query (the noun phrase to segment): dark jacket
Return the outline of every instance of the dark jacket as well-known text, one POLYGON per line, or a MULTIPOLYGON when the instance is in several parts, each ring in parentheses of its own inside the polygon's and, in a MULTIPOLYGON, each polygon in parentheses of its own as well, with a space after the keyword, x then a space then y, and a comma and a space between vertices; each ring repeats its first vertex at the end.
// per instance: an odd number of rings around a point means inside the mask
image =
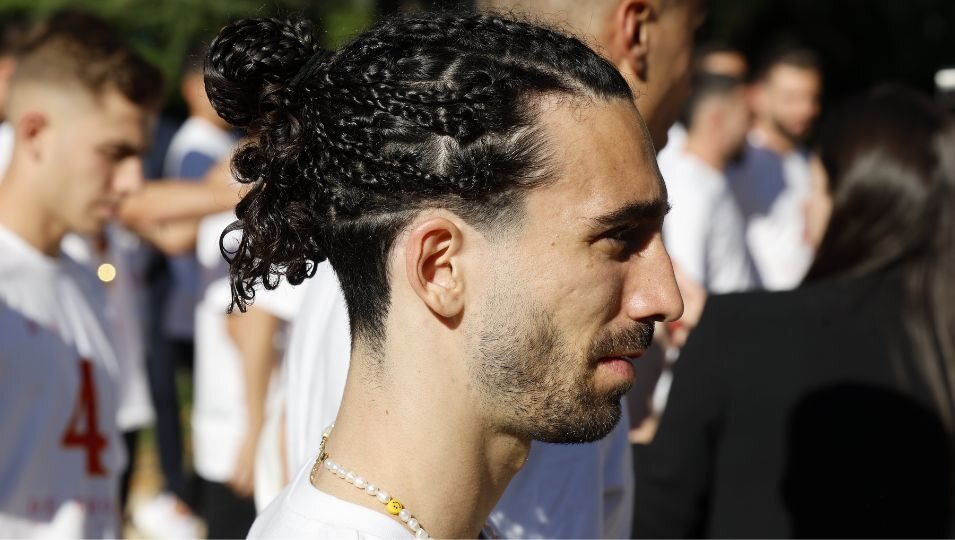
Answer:
POLYGON ((949 438, 911 361, 912 347, 905 334, 901 279, 890 272, 855 280, 818 283, 789 292, 737 294, 711 298, 699 325, 676 363, 672 391, 653 444, 635 449, 636 490, 634 532, 636 537, 815 537, 876 536, 919 537, 948 535, 951 510, 951 448, 949 438))

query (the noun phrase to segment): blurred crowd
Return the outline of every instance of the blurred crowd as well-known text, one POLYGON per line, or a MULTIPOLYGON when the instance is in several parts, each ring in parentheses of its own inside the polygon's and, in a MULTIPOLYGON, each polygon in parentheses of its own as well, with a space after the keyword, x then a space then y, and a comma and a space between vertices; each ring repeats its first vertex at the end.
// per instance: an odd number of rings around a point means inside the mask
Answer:
MULTIPOLYGON (((950 282, 955 266, 955 138, 950 119, 955 76, 941 70, 936 97, 892 84, 823 108, 823 56, 799 43, 786 41, 751 59, 726 43, 700 43, 671 64, 673 85, 662 89, 675 114, 637 103, 652 132, 671 207, 662 230, 685 305, 681 320, 658 324, 654 348, 639 360, 622 433, 624 466, 608 467, 593 495, 627 508, 613 516, 608 502, 587 519, 602 524, 577 536, 946 536, 952 534, 951 436, 955 419, 955 296, 950 282), (855 504, 861 493, 875 493, 878 506, 855 504)), ((233 181, 229 160, 243 136, 215 113, 204 90, 203 67, 212 35, 199 38, 182 61, 180 92, 189 114, 181 123, 161 115, 162 77, 105 20, 71 10, 4 28, 0 49, 0 304, 0 429, 0 536, 121 536, 130 531, 148 538, 244 538, 256 517, 315 451, 323 427, 335 419, 349 360, 348 316, 334 273, 324 264, 304 285, 262 289, 248 311, 229 310, 233 295, 227 258, 236 241, 234 208, 248 189, 233 181), (131 478, 148 428, 162 479, 159 491, 130 497, 131 478), (47 446, 68 454, 100 482, 101 499, 85 499, 60 484, 84 485, 47 446), (37 367, 34 358, 75 356, 108 358, 97 365, 37 367), (41 436, 34 426, 57 426, 62 433, 41 436)), ((490 518, 505 537, 565 535, 566 531, 538 529, 504 512, 490 518)), ((531 508, 525 491, 501 503, 531 508)), ((683 33, 692 36, 696 18, 685 16, 683 33)))

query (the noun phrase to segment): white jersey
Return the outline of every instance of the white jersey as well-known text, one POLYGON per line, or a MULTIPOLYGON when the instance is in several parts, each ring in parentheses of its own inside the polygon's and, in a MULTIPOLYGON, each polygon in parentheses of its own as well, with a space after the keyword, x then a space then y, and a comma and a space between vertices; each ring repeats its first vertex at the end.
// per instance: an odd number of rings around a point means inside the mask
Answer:
POLYGON ((146 371, 143 317, 146 285, 145 280, 145 252, 139 238, 115 223, 110 223, 105 230, 107 240, 105 253, 96 253, 89 238, 69 233, 60 245, 65 253, 94 272, 104 263, 112 264, 115 269, 115 278, 106 285, 106 319, 110 325, 119 367, 119 394, 118 423, 120 430, 124 432, 136 430, 151 424, 155 418, 150 396, 146 371))
POLYGON ((747 246, 743 219, 732 193, 723 174, 685 150, 685 136, 683 141, 675 146, 672 142, 659 155, 658 164, 666 184, 671 210, 664 221, 663 238, 668 252, 686 273, 709 292, 722 293, 744 291, 756 287, 756 277, 747 246))
POLYGON ((116 423, 118 366, 103 318, 105 301, 101 283, 82 266, 64 255, 57 259, 46 257, 8 229, 0 227, 0 357, 0 537, 118 537, 118 477, 125 464, 125 452, 116 423))
MULTIPOLYGON (((201 477, 214 482, 225 482, 232 476, 246 431, 247 416, 241 357, 228 333, 227 322, 227 309, 231 300, 231 292, 227 265, 219 250, 219 240, 222 230, 236 219, 230 211, 205 218, 200 225, 197 240, 197 252, 202 271, 203 295, 196 309, 195 371, 193 417, 194 467, 201 477)), ((264 309, 285 321, 294 317, 301 302, 299 288, 290 287, 286 282, 274 291, 257 291, 255 308, 264 309)))
MULTIPOLYGON (((629 423, 623 402, 624 416, 610 435, 599 442, 574 446, 534 443, 527 464, 514 478, 490 516, 490 521, 505 537, 516 536, 532 538, 581 537, 628 538, 631 526, 633 490, 631 450, 628 438, 629 423)), ((347 311, 339 283, 328 262, 319 265, 316 274, 307 285, 306 297, 301 314, 294 324, 285 363, 286 373, 287 438, 290 470, 298 470, 313 459, 320 443, 322 429, 334 421, 339 409, 350 359, 350 343, 347 311)))
POLYGON ((810 177, 808 155, 798 150, 782 157, 766 147, 755 133, 749 137, 742 163, 727 169, 727 177, 745 221, 747 240, 762 286, 770 290, 785 290, 794 288, 801 283, 812 261, 812 248, 805 239, 805 207, 809 194, 810 177))

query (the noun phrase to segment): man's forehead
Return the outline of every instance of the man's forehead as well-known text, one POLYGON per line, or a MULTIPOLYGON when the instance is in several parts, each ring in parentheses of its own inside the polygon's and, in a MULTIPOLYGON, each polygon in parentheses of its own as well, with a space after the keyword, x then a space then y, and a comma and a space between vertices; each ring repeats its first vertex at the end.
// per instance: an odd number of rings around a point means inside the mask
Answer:
POLYGON ((542 193, 558 213, 566 213, 568 218, 588 220, 633 202, 665 200, 665 189, 656 166, 654 150, 645 125, 631 101, 622 99, 602 100, 566 103, 558 101, 546 104, 542 110, 542 127, 547 138, 554 168, 555 182, 541 189, 549 193, 542 193))

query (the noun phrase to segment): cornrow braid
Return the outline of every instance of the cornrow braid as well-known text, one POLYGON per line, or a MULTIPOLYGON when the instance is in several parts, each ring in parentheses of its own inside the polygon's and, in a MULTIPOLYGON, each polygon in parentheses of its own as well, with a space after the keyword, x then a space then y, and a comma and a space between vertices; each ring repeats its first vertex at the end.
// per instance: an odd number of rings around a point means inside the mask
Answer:
POLYGON ((225 27, 211 45, 205 70, 206 86, 212 104, 221 116, 248 133, 232 161, 235 179, 252 186, 236 208, 237 220, 229 229, 243 233, 236 250, 223 253, 230 261, 234 305, 244 310, 258 287, 275 288, 281 276, 296 285, 311 275, 318 263, 327 258, 340 277, 355 337, 377 347, 390 303, 386 262, 396 236, 420 210, 430 207, 448 208, 482 231, 511 227, 520 220, 524 193, 551 179, 546 140, 537 126, 540 98, 556 94, 584 100, 633 98, 626 82, 612 66, 578 40, 549 29, 488 14, 466 15, 417 14, 383 20, 337 51, 321 50, 314 25, 304 19, 243 19, 225 27))

